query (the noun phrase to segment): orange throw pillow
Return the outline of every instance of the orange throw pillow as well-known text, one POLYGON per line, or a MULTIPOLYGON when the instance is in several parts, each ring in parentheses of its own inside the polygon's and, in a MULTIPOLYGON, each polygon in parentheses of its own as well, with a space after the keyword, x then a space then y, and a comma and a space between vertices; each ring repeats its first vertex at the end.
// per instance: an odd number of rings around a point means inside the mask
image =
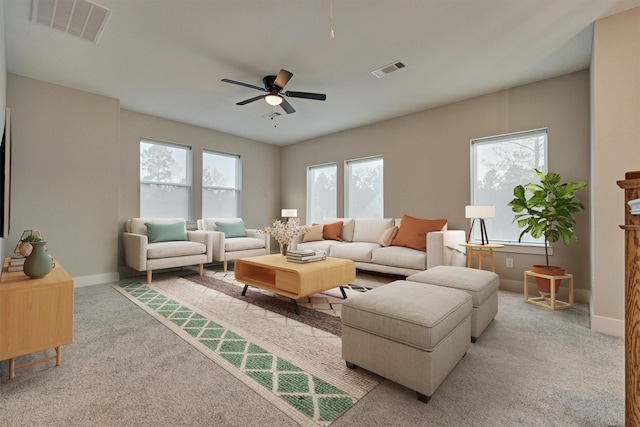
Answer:
POLYGON ((341 234, 343 226, 343 221, 337 221, 337 222, 325 224, 323 226, 323 238, 326 240, 331 240, 342 241, 341 234))
POLYGON ((426 252, 426 235, 428 232, 439 231, 447 224, 447 219, 419 219, 403 214, 398 231, 392 242, 392 245, 397 246, 403 246, 426 252))

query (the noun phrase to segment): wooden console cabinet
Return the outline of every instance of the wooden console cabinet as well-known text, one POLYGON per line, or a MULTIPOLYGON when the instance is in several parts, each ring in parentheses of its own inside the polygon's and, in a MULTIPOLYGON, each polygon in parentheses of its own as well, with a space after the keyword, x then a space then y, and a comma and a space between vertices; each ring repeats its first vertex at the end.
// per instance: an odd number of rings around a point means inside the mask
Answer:
POLYGON ((0 360, 10 359, 9 378, 14 378, 16 369, 55 359, 58 367, 61 362, 61 345, 72 344, 73 336, 74 288, 72 279, 57 261, 53 270, 42 279, 31 279, 22 272, 7 272, 9 259, 5 259, 0 284, 0 360), (14 358, 47 349, 55 349, 55 356, 47 357, 16 366, 14 358))
POLYGON ((628 205, 629 201, 640 198, 640 172, 626 172, 625 180, 617 181, 618 186, 625 190, 625 224, 620 226, 625 232, 625 365, 625 426, 640 426, 640 420, 640 215, 632 214, 628 205))

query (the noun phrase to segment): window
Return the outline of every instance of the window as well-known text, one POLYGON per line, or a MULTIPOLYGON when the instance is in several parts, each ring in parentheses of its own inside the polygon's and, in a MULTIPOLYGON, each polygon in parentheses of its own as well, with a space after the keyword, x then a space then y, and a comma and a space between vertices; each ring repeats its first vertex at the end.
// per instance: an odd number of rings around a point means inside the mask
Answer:
POLYGON ((370 218, 383 218, 383 158, 381 156, 347 161, 345 173, 346 185, 346 194, 345 213, 347 217, 370 218))
POLYGON ((322 223, 324 218, 333 218, 337 217, 337 165, 334 163, 307 167, 307 224, 318 223, 322 223))
POLYGON ((191 151, 189 147, 147 140, 141 140, 140 145, 140 216, 144 218, 155 217, 171 217, 191 219, 191 151))
MULTIPOLYGON (((513 190, 515 186, 540 181, 533 169, 538 169, 545 173, 547 172, 547 129, 541 129, 524 132, 471 140, 471 205, 495 205, 495 218, 485 220, 488 235, 491 242, 517 245, 519 237, 522 231, 513 220, 514 214, 508 204, 513 198, 513 190)), ((539 245, 544 244, 543 239, 534 239, 526 233, 520 242, 525 245, 539 245)), ((479 227, 474 227, 472 240, 480 240, 480 232, 479 227)))
POLYGON ((240 217, 241 183, 241 167, 240 156, 209 151, 204 150, 203 156, 202 197, 202 217, 215 218, 235 218, 240 217))

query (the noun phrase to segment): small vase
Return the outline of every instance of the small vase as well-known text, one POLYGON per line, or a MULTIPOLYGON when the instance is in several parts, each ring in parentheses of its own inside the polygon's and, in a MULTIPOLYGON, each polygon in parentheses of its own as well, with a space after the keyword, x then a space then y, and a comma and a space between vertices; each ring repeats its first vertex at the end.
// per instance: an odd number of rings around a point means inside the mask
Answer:
POLYGON ((53 269, 53 263, 52 259, 48 254, 45 249, 46 242, 42 241, 43 242, 30 242, 32 247, 32 251, 25 261, 23 269, 24 273, 32 279, 36 279, 44 277, 53 269))
POLYGON ((285 257, 287 256, 288 248, 289 245, 287 244, 282 244, 281 242, 280 247, 280 252, 283 257, 285 257))

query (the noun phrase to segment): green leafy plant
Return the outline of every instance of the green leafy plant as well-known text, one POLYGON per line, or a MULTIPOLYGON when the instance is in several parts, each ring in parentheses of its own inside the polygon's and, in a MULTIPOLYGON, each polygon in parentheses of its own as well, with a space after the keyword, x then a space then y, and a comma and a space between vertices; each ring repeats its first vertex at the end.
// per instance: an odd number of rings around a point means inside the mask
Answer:
POLYGON ((26 236, 23 240, 22 238, 22 242, 30 243, 37 242, 41 242, 45 240, 40 236, 33 234, 28 236, 26 236))
POLYGON ((533 169, 540 179, 540 183, 529 183, 525 186, 519 185, 514 188, 514 199, 508 204, 516 214, 513 221, 517 223, 519 228, 524 228, 519 237, 519 242, 527 232, 534 238, 544 237, 545 247, 546 267, 549 268, 548 242, 556 242, 560 239, 566 245, 570 243, 571 239, 576 239, 575 232, 576 223, 572 215, 584 210, 584 205, 573 200, 578 191, 586 186, 586 182, 570 182, 559 184, 561 179, 559 174, 550 172, 545 175, 539 169, 533 169), (527 199, 528 192, 532 195, 527 199))

